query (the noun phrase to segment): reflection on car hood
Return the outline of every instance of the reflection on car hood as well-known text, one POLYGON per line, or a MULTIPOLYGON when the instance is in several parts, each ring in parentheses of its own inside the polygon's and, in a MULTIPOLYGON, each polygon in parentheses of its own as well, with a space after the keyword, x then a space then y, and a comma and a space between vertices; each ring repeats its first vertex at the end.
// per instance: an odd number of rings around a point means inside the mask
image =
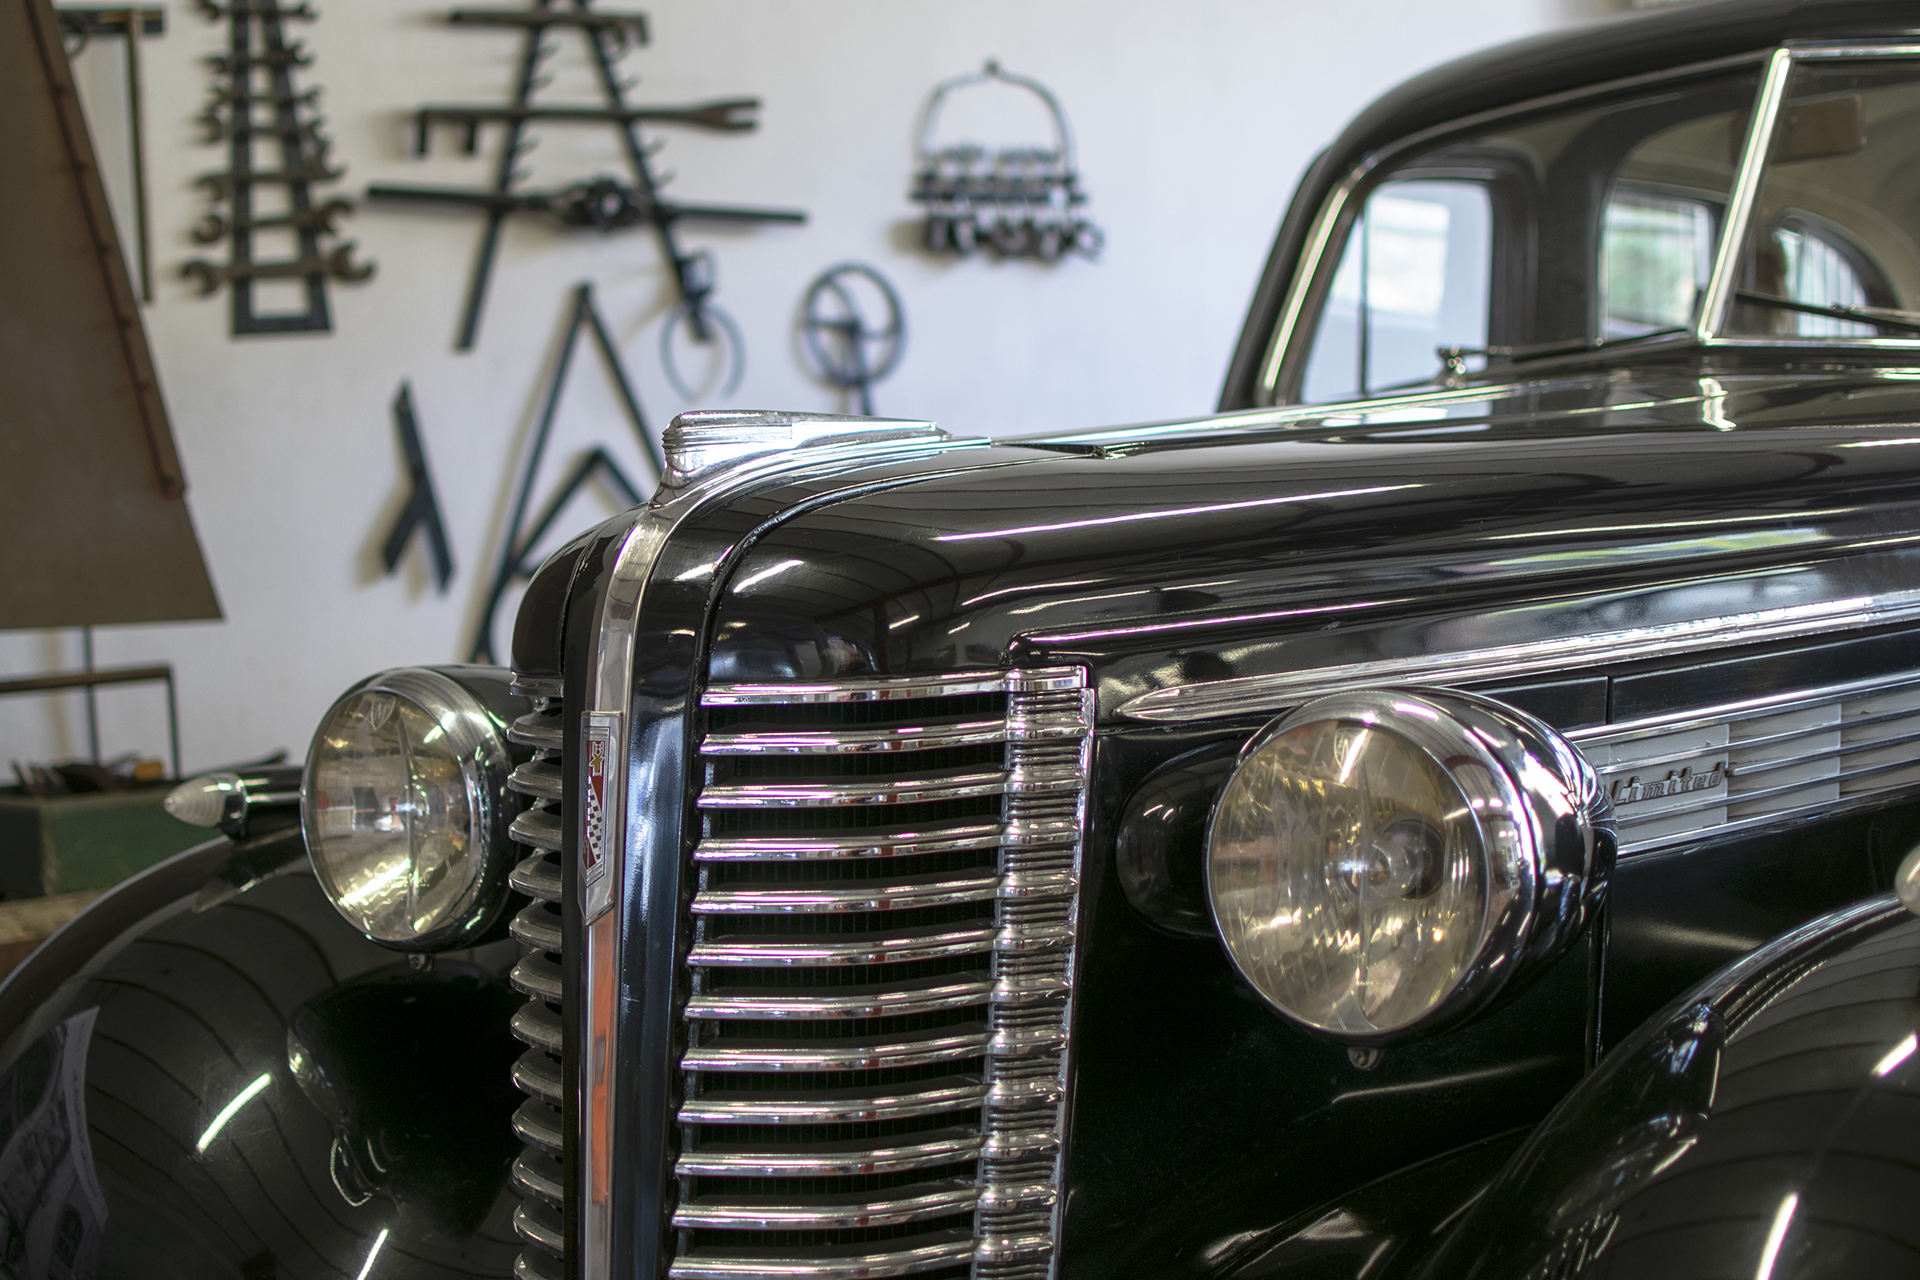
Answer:
POLYGON ((1684 618, 1885 593, 1889 582, 1920 582, 1901 539, 1920 532, 1920 388, 1895 373, 1782 378, 1593 376, 1017 441, 928 463, 921 475, 859 490, 785 519, 740 556, 720 601, 711 669, 715 679, 804 678, 1001 664, 1011 654, 1100 655, 1105 702, 1181 681, 1293 668, 1391 649, 1395 621, 1447 612, 1461 619, 1448 643, 1469 646, 1555 632, 1569 624, 1539 610, 1554 599, 1606 597, 1619 617, 1684 618), (1657 583, 1663 602, 1640 598, 1657 583))

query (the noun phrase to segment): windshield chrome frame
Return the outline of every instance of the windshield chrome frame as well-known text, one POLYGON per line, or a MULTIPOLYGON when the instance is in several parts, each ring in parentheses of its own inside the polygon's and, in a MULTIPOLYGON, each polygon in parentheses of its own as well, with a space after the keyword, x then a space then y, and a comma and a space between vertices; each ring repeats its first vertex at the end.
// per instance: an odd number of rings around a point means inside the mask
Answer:
MULTIPOLYGON (((1733 294, 1733 276, 1765 172, 1766 155, 1794 64, 1803 60, 1849 58, 1920 58, 1920 46, 1909 38, 1884 41, 1799 42, 1593 85, 1461 118, 1408 135, 1364 157, 1325 197, 1302 246, 1299 268, 1291 279, 1262 363, 1257 392, 1260 407, 1284 407, 1279 397, 1283 383, 1300 378, 1307 345, 1294 342, 1310 305, 1338 263, 1329 253, 1350 223, 1353 200, 1386 167, 1435 142, 1501 122, 1632 90, 1758 64, 1761 70, 1753 115, 1755 123, 1744 143, 1709 281, 1693 330, 1663 341, 1638 344, 1637 351, 1664 352, 1682 348, 1779 348, 1920 351, 1920 337, 1735 336, 1723 333, 1733 294)), ((1561 373, 1569 361, 1591 357, 1589 350, 1538 362, 1561 373)), ((1412 395, 1444 389, 1438 371, 1432 388, 1403 388, 1412 395)), ((1388 393, 1340 404, 1370 403, 1399 397, 1388 393)))

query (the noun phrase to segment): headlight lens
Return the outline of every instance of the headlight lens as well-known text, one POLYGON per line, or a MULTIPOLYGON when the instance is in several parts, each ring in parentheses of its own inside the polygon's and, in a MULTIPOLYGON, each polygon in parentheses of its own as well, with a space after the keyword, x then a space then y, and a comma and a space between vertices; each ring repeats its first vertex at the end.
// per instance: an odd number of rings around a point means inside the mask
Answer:
POLYGON ((315 874, 338 910, 371 940, 415 951, 457 945, 484 928, 502 897, 507 750, 499 728, 476 697, 442 674, 421 668, 384 673, 344 696, 325 716, 310 750, 303 787, 303 823, 315 874))
POLYGON ((1561 949, 1576 934, 1611 865, 1612 845, 1597 781, 1575 751, 1544 726, 1484 698, 1389 692, 1339 695, 1309 704, 1259 735, 1244 754, 1214 813, 1209 839, 1207 882, 1217 927, 1236 966, 1261 995, 1284 1014, 1308 1026, 1356 1043, 1374 1042, 1463 1013, 1504 984, 1524 953, 1561 949), (1571 905, 1574 925, 1565 928, 1562 899, 1571 905), (1535 925, 1550 920, 1544 949, 1535 925))

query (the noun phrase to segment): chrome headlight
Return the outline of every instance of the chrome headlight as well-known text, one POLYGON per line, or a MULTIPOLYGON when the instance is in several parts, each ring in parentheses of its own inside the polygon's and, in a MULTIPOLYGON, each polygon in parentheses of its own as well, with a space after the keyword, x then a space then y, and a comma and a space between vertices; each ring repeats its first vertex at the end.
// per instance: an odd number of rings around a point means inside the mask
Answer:
POLYGON ((506 784, 511 762, 501 723, 476 694, 437 670, 408 668, 383 673, 350 690, 325 714, 308 755, 302 783, 302 823, 311 860, 321 886, 342 915, 374 942, 409 951, 431 951, 469 944, 494 923, 505 900, 512 855, 507 829, 514 809, 506 784))
POLYGON ((1334 695, 1314 701, 1275 722, 1249 742, 1210 820, 1207 887, 1216 924, 1235 967, 1275 1009, 1308 1027, 1361 1046, 1436 1027, 1483 1007, 1521 972, 1534 973, 1576 938, 1599 901, 1615 855, 1611 810, 1593 770, 1574 748, 1547 726, 1487 698, 1454 693, 1392 690, 1334 695))

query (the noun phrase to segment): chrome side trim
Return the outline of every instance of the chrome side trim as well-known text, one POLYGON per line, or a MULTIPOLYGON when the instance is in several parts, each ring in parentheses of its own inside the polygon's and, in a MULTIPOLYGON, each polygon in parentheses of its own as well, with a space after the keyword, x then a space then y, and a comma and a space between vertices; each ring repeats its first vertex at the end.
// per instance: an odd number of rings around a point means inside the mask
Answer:
POLYGON ((856 1144, 845 1150, 832 1150, 827 1143, 791 1151, 732 1151, 707 1147, 680 1157, 675 1170, 682 1176, 747 1176, 770 1177, 801 1176, 851 1177, 932 1168, 968 1160, 980 1153, 982 1136, 968 1131, 934 1131, 910 1136, 924 1140, 909 1145, 869 1147, 856 1144))
POLYGON ((756 1095, 734 1098, 723 1092, 705 1094, 684 1104, 678 1114, 682 1123, 798 1124, 853 1123, 906 1118, 977 1107, 987 1096, 986 1086, 975 1077, 949 1077, 924 1083, 928 1086, 915 1093, 871 1095, 863 1091, 849 1091, 849 1097, 817 1096, 802 1100, 769 1099, 756 1095))
POLYGON ((972 1239, 957 1237, 908 1249, 878 1253, 798 1260, 778 1257, 705 1258, 674 1261, 669 1273, 669 1280, 870 1280, 876 1277, 909 1276, 965 1263, 975 1253, 972 1239))
POLYGON ((942 853, 998 847, 1001 838, 999 825, 974 824, 932 828, 921 832, 889 832, 873 835, 730 839, 717 836, 700 840, 693 856, 698 860, 765 859, 814 860, 850 859, 942 853))
POLYGON ((744 966, 787 967, 837 966, 898 963, 993 951, 996 933, 990 928, 941 929, 937 925, 931 929, 849 937, 841 934, 835 941, 808 941, 776 939, 695 943, 688 953, 690 967, 744 966))
POLYGON ((1696 337, 1703 340, 1722 328, 1733 291, 1733 276, 1740 247, 1745 238, 1779 108, 1792 67, 1792 53, 1784 48, 1774 51, 1764 72, 1738 169, 1713 268, 1696 323, 1696 337))
POLYGON ((1124 719, 1158 723, 1182 723, 1283 711, 1312 696, 1389 684, 1446 685, 1573 669, 1652 656, 1674 656, 1702 652, 1735 642, 1750 643, 1920 619, 1920 589, 1869 597, 1856 597, 1652 626, 1556 637, 1478 650, 1436 653, 1170 686, 1139 695, 1121 704, 1114 714, 1124 719))
POLYGON ((854 1229, 887 1226, 947 1216, 974 1207, 978 1194, 971 1184, 956 1181, 917 1189, 922 1193, 895 1199, 850 1199, 838 1206, 826 1203, 740 1204, 702 1200, 678 1208, 674 1217, 675 1226, 692 1227, 721 1225, 738 1229, 779 1230, 839 1228, 854 1229))
POLYGON ((760 683, 726 683, 710 685, 700 698, 702 707, 725 707, 751 705, 779 705, 892 701, 1010 691, 1064 690, 1079 687, 1060 671, 1078 669, 1057 669, 1045 671, 966 671, 907 678, 870 677, 824 682, 782 684, 760 683))
POLYGON ((919 908, 993 899, 998 891, 998 878, 991 876, 962 877, 877 885, 860 883, 849 887, 823 887, 707 890, 697 894, 690 908, 695 914, 817 912, 858 912, 919 908))
POLYGON ((1000 770, 990 772, 874 782, 833 781, 818 785, 766 784, 715 785, 704 789, 697 800, 700 808, 785 807, 805 808, 909 804, 997 795, 1005 789, 1006 777, 1000 770))
POLYGON ((931 726, 887 726, 869 729, 847 729, 834 732, 773 732, 713 733, 706 736, 699 747, 701 755, 809 754, 847 754, 913 751, 1004 742, 1008 728, 1000 719, 931 726))
POLYGON ((685 1016, 689 1019, 780 1019, 825 1020, 842 1018, 865 1019, 985 1004, 991 995, 991 983, 938 977, 914 983, 860 988, 835 988, 832 993, 792 994, 783 990, 694 996, 687 1002, 685 1016))

